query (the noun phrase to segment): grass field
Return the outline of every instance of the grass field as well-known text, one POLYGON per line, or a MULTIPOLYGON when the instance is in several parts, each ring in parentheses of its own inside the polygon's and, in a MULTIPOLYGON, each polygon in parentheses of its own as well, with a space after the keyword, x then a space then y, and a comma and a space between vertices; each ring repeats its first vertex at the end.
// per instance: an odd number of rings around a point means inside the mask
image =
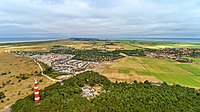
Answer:
POLYGON ((189 72, 190 72, 195 75, 198 76, 200 76, 200 68, 195 67, 190 64, 178 64, 177 66, 182 68, 188 71, 189 72))
POLYGON ((144 57, 129 57, 129 58, 111 63, 106 63, 97 69, 98 72, 98 70, 104 75, 111 79, 118 79, 118 80, 122 79, 129 82, 134 80, 145 81, 143 80, 158 81, 166 81, 167 83, 174 84, 178 84, 186 86, 195 87, 200 87, 200 77, 200 69, 199 64, 181 64, 177 62, 171 60, 157 59, 152 59, 144 57))
POLYGON ((124 81, 131 82, 135 80, 142 81, 148 80, 153 81, 159 81, 153 76, 141 76, 137 75, 136 70, 145 71, 146 73, 146 69, 145 69, 142 64, 138 63, 137 59, 135 58, 123 58, 125 59, 120 59, 116 61, 112 62, 107 62, 103 64, 103 65, 96 68, 96 71, 99 72, 107 77, 112 81, 114 82, 115 81, 124 81))
POLYGON ((194 60, 196 63, 200 63, 200 58, 196 58, 186 57, 186 58, 194 60))
POLYGON ((168 42, 159 42, 149 41, 151 42, 145 41, 137 41, 121 40, 114 40, 110 41, 112 42, 119 46, 122 46, 123 49, 135 49, 148 48, 157 49, 169 47, 167 48, 200 48, 200 44, 198 43, 184 43, 168 42))

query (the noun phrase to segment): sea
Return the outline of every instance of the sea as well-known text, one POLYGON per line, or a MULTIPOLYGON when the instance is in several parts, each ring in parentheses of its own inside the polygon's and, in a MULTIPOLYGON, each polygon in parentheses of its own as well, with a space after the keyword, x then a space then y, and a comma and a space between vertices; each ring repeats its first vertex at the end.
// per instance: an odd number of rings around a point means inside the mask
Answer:
POLYGON ((140 40, 153 41, 160 41, 173 42, 185 42, 188 43, 186 42, 193 43, 200 43, 200 38, 128 38, 131 40, 140 40))
POLYGON ((25 37, 27 38, 23 37, 24 38, 20 37, 16 37, 18 38, 0 38, 0 43, 10 43, 23 42, 28 42, 41 41, 55 40, 59 40, 64 38, 51 38, 53 37, 49 38, 29 38, 25 37))
MULTIPOLYGON (((200 38, 137 38, 133 37, 135 38, 130 37, 126 38, 112 38, 114 37, 110 38, 107 40, 111 39, 112 40, 137 40, 152 41, 159 41, 174 42, 183 42, 196 43, 200 43, 200 38)), ((55 40, 68 39, 70 38, 57 37, 53 38, 54 37, 46 38, 20 38, 22 37, 14 38, 4 38, 0 37, 0 43, 8 43, 23 42, 27 42, 42 41, 55 40)), ((102 39, 106 40, 108 38, 99 38, 97 39, 102 39)))

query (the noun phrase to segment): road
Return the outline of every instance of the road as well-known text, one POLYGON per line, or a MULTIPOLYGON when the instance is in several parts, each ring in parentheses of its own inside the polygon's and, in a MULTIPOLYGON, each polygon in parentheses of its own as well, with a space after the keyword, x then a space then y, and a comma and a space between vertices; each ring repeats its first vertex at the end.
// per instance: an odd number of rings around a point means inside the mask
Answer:
POLYGON ((50 80, 54 82, 62 82, 62 80, 60 80, 54 79, 43 73, 43 71, 44 71, 39 62, 34 59, 33 59, 36 64, 37 62, 37 64, 39 67, 41 71, 41 75, 45 76, 46 77, 50 80))

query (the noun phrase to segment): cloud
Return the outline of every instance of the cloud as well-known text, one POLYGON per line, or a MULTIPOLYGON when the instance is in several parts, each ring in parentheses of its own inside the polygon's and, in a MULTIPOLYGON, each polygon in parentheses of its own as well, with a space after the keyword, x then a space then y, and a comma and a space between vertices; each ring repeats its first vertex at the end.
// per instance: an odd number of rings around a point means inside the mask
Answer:
POLYGON ((160 36, 164 37, 175 36, 179 37, 188 36, 194 36, 194 34, 197 38, 200 34, 200 15, 199 17, 200 9, 200 2, 197 0, 131 0, 14 0, 1 0, 0 5, 0 38, 7 37, 18 37, 23 36, 34 37, 35 35, 40 36, 46 37, 51 36, 61 36, 63 37, 80 35, 105 36, 107 35, 112 36, 138 36, 142 37, 155 36, 160 36))

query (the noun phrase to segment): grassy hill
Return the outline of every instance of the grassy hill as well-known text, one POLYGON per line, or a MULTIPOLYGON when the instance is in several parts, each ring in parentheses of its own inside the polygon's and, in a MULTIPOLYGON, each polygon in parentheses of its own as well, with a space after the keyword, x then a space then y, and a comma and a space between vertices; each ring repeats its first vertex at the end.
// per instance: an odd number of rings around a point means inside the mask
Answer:
MULTIPOLYGON (((37 71, 39 72, 40 70, 38 66, 32 59, 25 57, 16 57, 10 54, 6 53, 0 49, 0 92, 3 92, 5 95, 5 97, 1 99, 0 100, 0 109, 4 108, 4 107, 17 101, 18 99, 23 98, 28 95, 32 93, 33 83, 33 74, 37 71), (25 77, 27 78, 22 79, 21 80, 20 75, 25 77)), ((41 80, 44 81, 40 83, 40 89, 41 89, 53 83, 51 81, 43 77, 38 77, 40 81, 41 80)))

